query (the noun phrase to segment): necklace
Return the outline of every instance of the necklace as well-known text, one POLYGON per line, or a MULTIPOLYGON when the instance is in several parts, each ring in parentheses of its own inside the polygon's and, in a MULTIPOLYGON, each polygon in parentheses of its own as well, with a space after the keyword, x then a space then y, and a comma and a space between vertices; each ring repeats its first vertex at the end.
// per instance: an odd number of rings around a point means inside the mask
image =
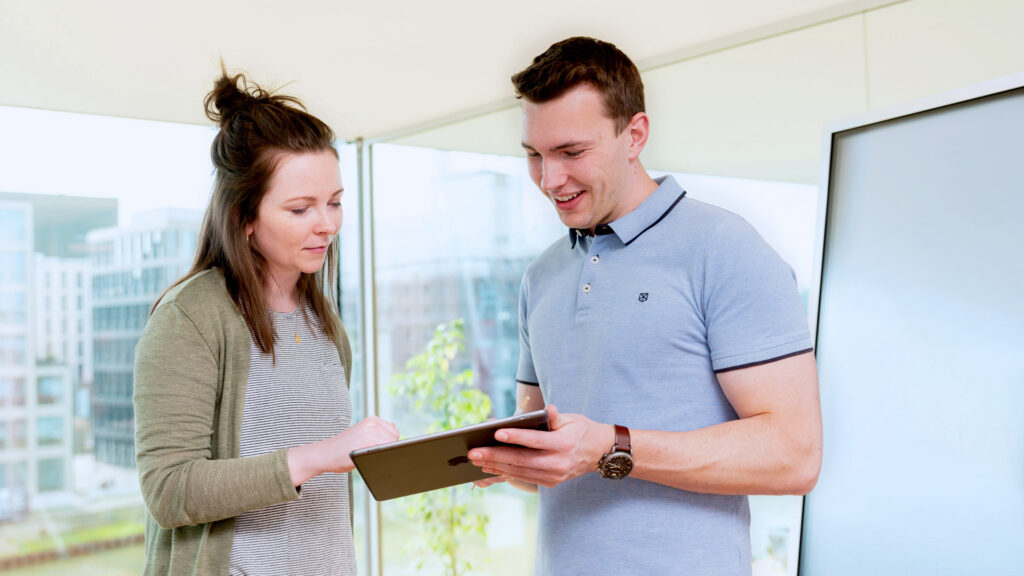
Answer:
POLYGON ((303 315, 300 309, 296 309, 292 314, 273 311, 277 318, 275 323, 282 332, 286 332, 288 328, 286 323, 290 316, 291 330, 296 343, 301 345, 301 339, 298 332, 299 317, 303 315))
POLYGON ((292 319, 294 337, 297 344, 301 344, 301 340, 298 334, 298 319, 300 315, 299 309, 297 309, 292 319))

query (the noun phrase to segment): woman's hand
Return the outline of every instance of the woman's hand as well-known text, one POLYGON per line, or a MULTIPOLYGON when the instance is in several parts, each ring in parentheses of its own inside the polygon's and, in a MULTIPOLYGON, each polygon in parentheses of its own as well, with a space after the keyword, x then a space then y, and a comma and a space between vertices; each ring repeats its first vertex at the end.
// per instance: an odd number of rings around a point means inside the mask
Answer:
POLYGON ((376 416, 369 416, 339 434, 321 441, 293 448, 288 451, 288 463, 294 485, 298 486, 310 478, 326 472, 343 473, 352 470, 354 466, 349 455, 351 451, 397 440, 399 435, 396 425, 376 416))
POLYGON ((333 464, 326 472, 347 472, 353 469, 354 465, 349 454, 355 450, 398 440, 400 434, 395 424, 375 416, 369 416, 338 435, 325 441, 329 446, 330 455, 328 457, 333 464))

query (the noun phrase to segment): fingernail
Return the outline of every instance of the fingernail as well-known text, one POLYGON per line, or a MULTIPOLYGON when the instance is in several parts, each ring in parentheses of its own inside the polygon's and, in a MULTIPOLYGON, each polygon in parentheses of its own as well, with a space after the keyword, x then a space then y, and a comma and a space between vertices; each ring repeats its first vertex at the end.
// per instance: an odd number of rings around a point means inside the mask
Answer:
POLYGON ((502 441, 506 441, 508 438, 507 433, 503 431, 498 431, 495 436, 497 440, 502 441))

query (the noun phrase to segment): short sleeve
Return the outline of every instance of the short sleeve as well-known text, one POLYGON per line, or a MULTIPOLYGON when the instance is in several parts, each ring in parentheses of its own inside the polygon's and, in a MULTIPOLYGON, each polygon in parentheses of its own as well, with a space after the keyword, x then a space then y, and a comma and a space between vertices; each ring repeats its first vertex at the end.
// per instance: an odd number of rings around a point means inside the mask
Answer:
POLYGON ((527 319, 529 290, 528 285, 529 269, 524 276, 520 287, 518 320, 520 343, 520 354, 516 380, 526 384, 537 384, 539 381, 533 361, 529 337, 529 329, 527 319))
POLYGON ((721 221, 708 236, 703 259, 703 291, 702 300, 712 365, 715 372, 769 362, 813 349, 803 304, 792 269, 760 236, 746 221, 733 214, 721 221))

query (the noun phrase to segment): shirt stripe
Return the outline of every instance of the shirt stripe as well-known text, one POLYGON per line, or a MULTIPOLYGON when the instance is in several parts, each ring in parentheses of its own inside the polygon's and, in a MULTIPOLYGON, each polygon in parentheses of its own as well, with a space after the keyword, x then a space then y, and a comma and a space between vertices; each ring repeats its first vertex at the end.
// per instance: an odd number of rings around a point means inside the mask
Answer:
MULTIPOLYGON (((241 457, 253 456, 325 439, 348 429, 351 418, 351 405, 344 372, 336 347, 325 335, 311 310, 307 306, 306 313, 313 326, 308 325, 301 309, 286 314, 271 312, 276 334, 276 363, 271 355, 262 353, 253 342, 250 348, 250 368, 245 399, 240 448, 241 457)), ((232 576, 292 575, 300 576, 347 576, 357 574, 350 516, 348 474, 327 473, 313 478, 301 485, 301 499, 245 513, 237 518, 229 571, 232 576)))

